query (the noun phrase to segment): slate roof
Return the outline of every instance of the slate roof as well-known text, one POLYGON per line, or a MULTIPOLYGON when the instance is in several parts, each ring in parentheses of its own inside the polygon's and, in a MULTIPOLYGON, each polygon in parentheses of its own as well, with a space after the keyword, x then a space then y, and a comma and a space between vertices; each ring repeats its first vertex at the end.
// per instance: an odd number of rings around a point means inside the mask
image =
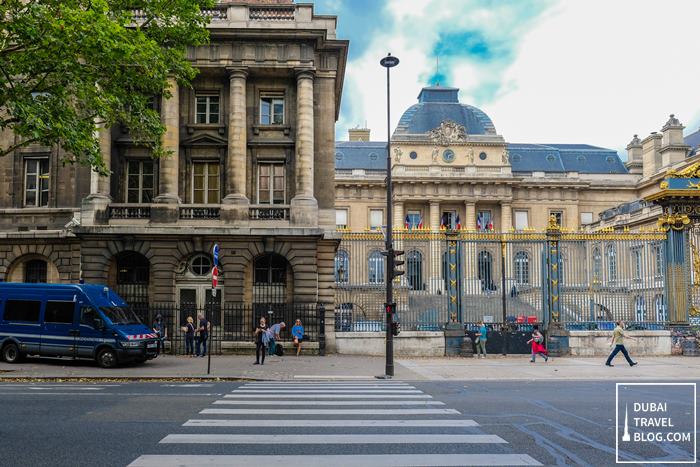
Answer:
POLYGON ((513 143, 508 145, 508 149, 513 172, 530 172, 534 171, 555 172, 577 172, 587 174, 626 174, 628 171, 616 152, 613 150, 585 144, 529 144, 513 143))
MULTIPOLYGON (((516 143, 507 145, 513 172, 533 172, 537 171, 553 173, 575 172, 591 174, 624 174, 628 172, 616 152, 612 150, 584 144, 520 144, 516 143)), ((386 142, 359 142, 337 141, 336 146, 336 169, 386 170, 386 142)))
POLYGON ((690 152, 689 157, 698 153, 697 149, 700 144, 700 129, 684 137, 685 143, 691 148, 690 152))
POLYGON ((377 170, 386 170, 386 142, 360 142, 338 141, 335 144, 335 165, 336 169, 354 169, 377 170))
POLYGON ((418 103, 411 106, 404 112, 394 132, 394 136, 425 134, 437 127, 445 120, 450 120, 464 126, 467 134, 476 135, 496 135, 496 129, 490 118, 481 110, 475 107, 460 103, 458 99, 459 88, 443 87, 423 87, 418 96, 418 103))

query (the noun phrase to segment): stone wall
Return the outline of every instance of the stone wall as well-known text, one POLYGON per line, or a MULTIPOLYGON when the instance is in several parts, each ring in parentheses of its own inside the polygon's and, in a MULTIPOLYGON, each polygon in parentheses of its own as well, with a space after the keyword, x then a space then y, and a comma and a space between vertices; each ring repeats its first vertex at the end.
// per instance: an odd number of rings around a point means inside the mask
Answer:
MULTIPOLYGON (((445 337, 443 332, 421 331, 402 331, 399 335, 394 337, 394 355, 398 357, 441 357, 445 355, 445 337)), ((378 356, 385 355, 386 335, 382 332, 336 332, 335 337, 335 344, 337 353, 351 355, 367 355, 378 356)))
MULTIPOLYGON (((672 344, 671 331, 625 331, 625 335, 639 339, 637 340, 625 338, 625 346, 634 360, 638 356, 670 356, 672 344)), ((569 340, 569 344, 572 356, 592 357, 595 356, 605 357, 611 352, 612 348, 610 344, 611 341, 612 331, 570 331, 569 340)), ((621 354, 619 358, 625 358, 621 354)))

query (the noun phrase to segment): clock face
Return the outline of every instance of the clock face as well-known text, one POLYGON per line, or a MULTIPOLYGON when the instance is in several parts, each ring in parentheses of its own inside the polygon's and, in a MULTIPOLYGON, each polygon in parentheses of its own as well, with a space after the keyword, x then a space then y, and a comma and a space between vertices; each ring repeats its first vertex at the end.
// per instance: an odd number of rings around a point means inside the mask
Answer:
POLYGON ((454 161, 455 159, 455 153, 450 149, 448 149, 443 152, 443 159, 445 162, 450 163, 454 161))

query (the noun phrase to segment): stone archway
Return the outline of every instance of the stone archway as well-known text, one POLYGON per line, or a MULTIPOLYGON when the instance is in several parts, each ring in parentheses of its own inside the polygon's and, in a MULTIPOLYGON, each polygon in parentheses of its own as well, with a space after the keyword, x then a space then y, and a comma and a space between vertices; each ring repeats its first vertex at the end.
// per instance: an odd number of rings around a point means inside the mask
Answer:
POLYGON ((6 282, 23 282, 46 283, 60 283, 61 280, 58 268, 51 259, 45 256, 37 254, 28 254, 20 257, 11 263, 7 270, 6 277, 6 282))

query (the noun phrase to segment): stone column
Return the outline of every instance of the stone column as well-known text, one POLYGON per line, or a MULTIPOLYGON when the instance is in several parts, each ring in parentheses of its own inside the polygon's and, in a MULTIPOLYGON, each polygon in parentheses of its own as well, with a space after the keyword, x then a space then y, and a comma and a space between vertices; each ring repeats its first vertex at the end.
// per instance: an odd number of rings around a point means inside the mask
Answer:
POLYGON ((295 195, 291 202, 291 223, 298 225, 314 226, 318 224, 318 203, 314 196, 314 115, 313 98, 314 76, 312 70, 299 70, 297 74, 297 100, 295 170, 295 195))
POLYGON ((320 227, 327 231, 335 231, 335 134, 336 106, 335 91, 336 75, 335 71, 323 71, 316 74, 314 82, 314 89, 315 101, 323 104, 316 107, 314 114, 314 196, 318 202, 320 227))
POLYGON ((226 220, 244 219, 248 217, 248 210, 249 200, 246 195, 247 189, 247 126, 246 103, 246 92, 247 70, 233 67, 229 72, 230 85, 229 90, 228 135, 228 150, 225 167, 226 167, 225 182, 226 194, 222 202, 226 205, 223 213, 226 220))
POLYGON ((431 200, 430 203, 430 229, 435 231, 439 230, 440 226, 440 205, 439 201, 431 200))
POLYGON ((464 225, 467 230, 476 230, 476 209, 474 201, 465 201, 465 216, 464 225))
POLYGON ((161 118, 166 128, 163 138, 163 148, 170 153, 159 160, 159 193, 154 202, 162 205, 152 208, 152 221, 157 222, 173 222, 178 220, 178 205, 180 201, 178 188, 179 166, 179 92, 178 85, 175 79, 171 78, 168 81, 171 98, 163 98, 161 118))
MULTIPOLYGON (((96 170, 91 170, 90 177, 90 193, 86 198, 82 200, 81 213, 81 221, 82 225, 93 225, 96 223, 106 222, 108 217, 107 212, 109 203, 112 201, 111 194, 111 177, 109 173, 106 175, 100 175, 96 170)), ((107 170, 111 172, 111 128, 105 128, 104 124, 97 124, 97 129, 94 136, 99 140, 100 153, 107 170)))
POLYGON ((512 227, 512 214, 511 203, 507 202, 501 202, 501 232, 509 232, 512 227))
POLYGON ((393 227, 396 229, 403 229, 405 226, 404 220, 405 216, 404 211, 404 203, 400 201, 394 201, 393 208, 393 227))

